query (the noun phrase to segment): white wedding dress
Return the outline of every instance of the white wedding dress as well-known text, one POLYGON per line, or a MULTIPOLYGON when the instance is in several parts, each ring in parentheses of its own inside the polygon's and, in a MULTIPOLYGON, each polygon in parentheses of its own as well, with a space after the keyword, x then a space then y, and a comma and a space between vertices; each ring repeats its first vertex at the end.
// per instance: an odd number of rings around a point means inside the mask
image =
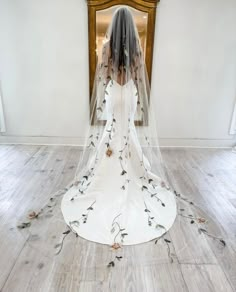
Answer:
POLYGON ((160 236, 168 230, 173 224, 177 215, 175 195, 164 185, 160 177, 151 172, 149 163, 143 152, 138 139, 136 129, 134 123, 134 119, 137 103, 137 92, 135 84, 131 78, 126 84, 122 86, 114 80, 110 80, 107 86, 106 93, 106 106, 107 120, 104 132, 94 155, 89 162, 92 172, 90 175, 84 175, 83 180, 73 185, 69 189, 64 195, 61 204, 62 213, 66 222, 75 233, 88 240, 104 244, 112 245, 116 243, 124 245, 138 244, 152 240, 160 236), (107 153, 107 144, 108 142, 111 152, 107 153))

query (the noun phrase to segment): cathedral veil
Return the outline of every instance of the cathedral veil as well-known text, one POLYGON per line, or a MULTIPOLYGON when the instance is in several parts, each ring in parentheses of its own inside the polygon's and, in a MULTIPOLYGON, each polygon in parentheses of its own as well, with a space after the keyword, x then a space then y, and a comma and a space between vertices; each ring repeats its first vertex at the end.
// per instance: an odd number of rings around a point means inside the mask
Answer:
MULTIPOLYGON (((62 213, 68 228, 63 234, 62 243, 55 243, 56 254, 61 252, 64 239, 69 233, 99 243, 111 245, 114 249, 118 249, 122 245, 138 244, 159 238, 166 234, 176 220, 177 210, 177 204, 175 197, 179 198, 182 206, 189 203, 192 207, 194 203, 183 197, 174 190, 169 177, 167 168, 163 161, 159 145, 157 131, 157 119, 155 115, 155 96, 150 96, 150 86, 142 49, 137 29, 130 10, 127 6, 121 6, 115 12, 106 33, 102 50, 101 60, 97 64, 92 95, 90 101, 90 113, 87 124, 83 126, 86 135, 73 180, 64 188, 51 195, 50 201, 38 213, 34 212, 30 214, 33 219, 38 218, 41 213, 47 220, 47 228, 43 227, 46 222, 38 220, 39 226, 30 226, 30 236, 40 233, 36 240, 29 241, 30 245, 39 250, 45 256, 51 256, 50 244, 43 244, 53 242, 51 236, 57 229, 61 231, 62 213), (53 209, 62 195, 61 210, 55 208, 52 216, 53 209)), ((204 223, 205 219, 185 215, 185 217, 197 222, 204 223)), ((186 241, 176 248, 184 249, 188 242, 186 241)), ((208 234, 206 230, 200 228, 200 233, 208 234)), ((213 236, 214 239, 219 239, 224 246, 224 240, 213 236)), ((23 222, 22 229, 27 226, 23 222)), ((165 240, 165 244, 171 241, 165 240)))
MULTIPOLYGON (((97 64, 90 106, 90 121, 86 133, 87 133, 80 161, 77 168, 76 177, 77 181, 81 185, 80 192, 84 193, 90 182, 90 178, 93 174, 96 167, 96 155, 105 155, 109 157, 113 155, 115 150, 112 139, 117 127, 117 119, 113 112, 109 112, 109 100, 106 99, 113 87, 118 87, 120 91, 119 100, 133 99, 130 106, 135 106, 134 121, 137 134, 137 138, 142 148, 143 158, 139 162, 143 167, 144 172, 140 179, 141 187, 145 189, 148 183, 152 183, 152 178, 147 175, 149 170, 158 176, 163 187, 169 187, 170 184, 165 166, 163 162, 159 146, 157 131, 157 120, 155 116, 155 97, 150 98, 150 85, 143 53, 137 29, 131 12, 127 6, 121 6, 115 12, 106 33, 102 50, 101 61, 97 64), (106 143, 106 151, 102 154, 97 151, 101 143, 106 143), (102 138, 104 130, 109 132, 109 139, 102 141, 102 138), (109 128, 106 123, 107 120, 112 121, 109 128), (125 86, 127 90, 122 90, 125 86)), ((132 154, 129 148, 129 127, 134 117, 130 117, 127 108, 127 112, 121 112, 121 123, 122 135, 120 135, 120 153, 119 157, 121 166, 121 173, 128 180, 129 173, 125 167, 126 161, 132 154)))

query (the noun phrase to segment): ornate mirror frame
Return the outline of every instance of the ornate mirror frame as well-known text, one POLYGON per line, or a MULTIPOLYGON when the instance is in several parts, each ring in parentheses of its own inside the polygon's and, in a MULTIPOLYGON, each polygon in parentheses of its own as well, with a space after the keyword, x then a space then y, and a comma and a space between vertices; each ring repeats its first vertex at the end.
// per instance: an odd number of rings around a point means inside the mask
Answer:
POLYGON ((148 76, 151 86, 153 52, 154 36, 155 27, 156 9, 157 3, 161 0, 87 0, 88 10, 88 23, 89 45, 89 76, 90 98, 91 98, 93 88, 94 78, 96 67, 96 13, 97 11, 106 9, 116 5, 127 5, 140 11, 144 12, 148 14, 147 25, 146 50, 145 58, 148 76))

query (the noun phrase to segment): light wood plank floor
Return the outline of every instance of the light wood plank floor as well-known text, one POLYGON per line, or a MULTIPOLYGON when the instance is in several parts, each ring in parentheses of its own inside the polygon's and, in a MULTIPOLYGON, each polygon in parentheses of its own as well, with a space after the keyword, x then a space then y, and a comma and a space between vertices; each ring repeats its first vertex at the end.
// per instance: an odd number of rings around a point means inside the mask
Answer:
POLYGON ((194 292, 219 291, 235 291, 236 287, 236 223, 236 154, 232 153, 230 149, 198 149, 166 148, 162 150, 164 159, 171 170, 171 179, 176 189, 184 196, 194 202, 196 206, 192 206, 180 200, 179 206, 186 209, 187 214, 197 214, 202 217, 208 218, 207 229, 209 233, 223 238, 226 242, 225 248, 216 240, 204 234, 198 232, 198 223, 191 224, 188 219, 180 215, 166 237, 171 242, 167 244, 164 240, 154 241, 133 246, 128 246, 116 251, 105 245, 93 243, 71 233, 66 235, 63 247, 59 254, 55 256, 55 251, 65 235, 61 234, 67 229, 60 210, 60 203, 53 207, 54 200, 42 217, 33 220, 30 227, 23 229, 16 228, 18 224, 27 220, 27 215, 34 210, 38 210, 47 203, 52 193, 64 187, 73 179, 80 153, 78 147, 49 146, 0 145, 0 291, 7 292, 41 291, 45 292, 98 291, 140 292, 165 291, 175 292, 186 291, 194 292), (114 268, 106 266, 116 256, 122 256, 121 260, 116 259, 114 268), (171 263, 168 251, 174 261, 171 263))

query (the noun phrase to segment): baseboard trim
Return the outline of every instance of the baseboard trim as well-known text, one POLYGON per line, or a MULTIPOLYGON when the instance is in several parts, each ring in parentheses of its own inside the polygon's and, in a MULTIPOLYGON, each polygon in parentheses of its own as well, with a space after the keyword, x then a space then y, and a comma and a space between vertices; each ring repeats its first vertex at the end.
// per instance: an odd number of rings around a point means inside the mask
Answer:
MULTIPOLYGON (((36 145, 52 145, 75 146, 82 146, 84 142, 84 137, 67 137, 45 136, 24 136, 4 135, 0 135, 0 144, 13 144, 36 145)), ((171 147, 202 148, 231 148, 236 145, 236 137, 232 137, 232 139, 196 139, 180 138, 159 138, 160 146, 163 147, 171 147)))

